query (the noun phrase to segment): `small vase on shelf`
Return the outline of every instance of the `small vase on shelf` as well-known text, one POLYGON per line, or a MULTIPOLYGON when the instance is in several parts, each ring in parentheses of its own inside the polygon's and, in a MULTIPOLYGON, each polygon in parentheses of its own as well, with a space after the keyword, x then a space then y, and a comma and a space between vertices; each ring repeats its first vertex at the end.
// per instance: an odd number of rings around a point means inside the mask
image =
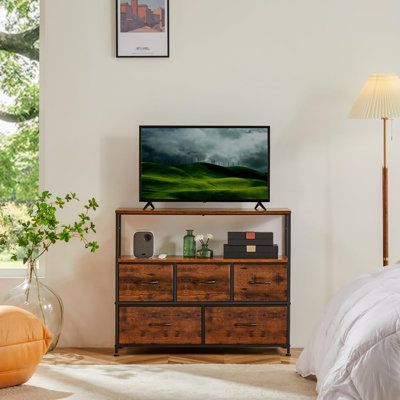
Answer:
POLYGON ((206 258, 210 259, 213 258, 213 250, 209 249, 207 244, 202 244, 201 248, 198 250, 197 251, 197 258, 206 258))
POLYGON ((196 257, 199 258, 213 258, 213 252, 212 250, 208 248, 209 241, 213 239, 213 235, 211 234, 207 234, 205 239, 204 235, 196 235, 195 237, 195 241, 196 243, 200 243, 201 247, 200 249, 196 251, 196 257))
POLYGON ((193 230, 186 230, 187 232, 183 239, 183 256, 186 257, 195 257, 196 255, 196 246, 195 237, 193 234, 193 230))

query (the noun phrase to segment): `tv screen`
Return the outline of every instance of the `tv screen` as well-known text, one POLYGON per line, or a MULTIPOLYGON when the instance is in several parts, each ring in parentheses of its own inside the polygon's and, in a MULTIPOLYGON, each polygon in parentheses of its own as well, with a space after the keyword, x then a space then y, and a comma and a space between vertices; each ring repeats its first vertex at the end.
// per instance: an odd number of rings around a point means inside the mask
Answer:
POLYGON ((140 201, 153 202, 157 201, 166 202, 250 202, 269 201, 270 195, 269 179, 270 175, 269 164, 269 153, 270 129, 266 126, 242 127, 178 126, 140 126, 140 201))

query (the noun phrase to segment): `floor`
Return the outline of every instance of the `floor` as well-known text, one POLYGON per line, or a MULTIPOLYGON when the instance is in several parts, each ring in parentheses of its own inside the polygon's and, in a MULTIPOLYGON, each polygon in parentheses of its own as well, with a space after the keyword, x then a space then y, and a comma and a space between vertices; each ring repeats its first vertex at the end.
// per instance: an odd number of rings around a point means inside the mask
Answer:
POLYGON ((134 349, 122 350, 119 357, 113 357, 113 349, 109 348, 60 348, 51 353, 47 354, 44 358, 43 363, 54 365, 60 364, 81 365, 107 365, 130 364, 145 364, 149 365, 156 364, 247 364, 295 364, 303 349, 292 349, 290 358, 285 355, 286 350, 282 349, 268 349, 264 350, 256 349, 242 349, 226 351, 210 350, 198 350, 195 352, 188 350, 175 350, 151 349, 134 349))

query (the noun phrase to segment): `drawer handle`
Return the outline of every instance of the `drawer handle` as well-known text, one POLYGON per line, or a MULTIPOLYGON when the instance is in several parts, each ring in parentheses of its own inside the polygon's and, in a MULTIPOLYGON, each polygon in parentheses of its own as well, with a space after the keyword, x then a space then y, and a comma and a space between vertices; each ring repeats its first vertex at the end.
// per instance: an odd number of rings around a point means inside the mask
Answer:
POLYGON ((153 280, 155 281, 149 281, 145 282, 147 281, 142 282, 143 284, 154 285, 158 285, 159 283, 159 281, 157 280, 153 280))
POLYGON ((257 325, 257 323, 235 323, 234 326, 239 327, 256 327, 257 325))
POLYGON ((197 284, 213 285, 217 283, 216 280, 209 280, 207 281, 192 281, 193 284, 199 283, 197 284))
POLYGON ((151 327, 169 327, 173 325, 170 323, 149 323, 148 325, 151 327))
POLYGON ((252 280, 248 282, 249 284, 254 285, 269 285, 273 283, 269 281, 260 281, 252 280))

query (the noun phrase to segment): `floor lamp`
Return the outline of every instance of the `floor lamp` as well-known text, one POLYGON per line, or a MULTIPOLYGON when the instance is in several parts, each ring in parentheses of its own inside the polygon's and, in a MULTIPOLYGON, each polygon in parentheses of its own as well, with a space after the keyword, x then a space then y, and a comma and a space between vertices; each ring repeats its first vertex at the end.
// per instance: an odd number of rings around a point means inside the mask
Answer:
POLYGON ((373 119, 381 119, 383 122, 383 156, 382 179, 382 194, 383 216, 383 266, 389 265, 388 232, 388 183, 387 148, 387 120, 400 117, 400 80, 398 76, 394 74, 375 74, 370 76, 364 86, 349 115, 350 118, 373 119))

